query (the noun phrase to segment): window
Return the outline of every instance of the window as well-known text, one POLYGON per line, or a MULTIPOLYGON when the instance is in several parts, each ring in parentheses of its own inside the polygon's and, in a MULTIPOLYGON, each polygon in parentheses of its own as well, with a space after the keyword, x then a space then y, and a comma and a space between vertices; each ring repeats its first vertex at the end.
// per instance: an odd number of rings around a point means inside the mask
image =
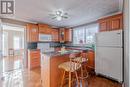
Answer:
POLYGON ((21 48, 20 43, 21 45, 20 38, 18 37, 14 37, 14 49, 16 50, 21 48))
POLYGON ((73 36, 74 40, 73 38, 74 44, 79 44, 80 43, 84 44, 85 42, 84 35, 85 37, 85 30, 82 28, 78 28, 80 29, 75 29, 73 33, 73 36))
POLYGON ((99 32, 98 31, 98 24, 93 24, 89 25, 80 27, 77 27, 73 29, 73 44, 94 44, 95 40, 95 33, 99 32))

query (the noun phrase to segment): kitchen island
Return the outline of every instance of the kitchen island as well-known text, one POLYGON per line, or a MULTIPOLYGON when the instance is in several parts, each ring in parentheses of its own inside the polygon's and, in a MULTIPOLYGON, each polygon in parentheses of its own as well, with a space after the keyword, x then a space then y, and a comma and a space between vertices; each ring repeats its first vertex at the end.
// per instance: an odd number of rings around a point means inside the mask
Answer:
POLYGON ((78 56, 80 52, 76 50, 68 50, 70 51, 60 52, 55 51, 57 52, 47 52, 41 53, 41 72, 42 86, 45 87, 59 87, 61 80, 62 74, 62 70, 58 68, 59 64, 63 63, 64 62, 69 61, 69 54, 74 53, 78 54, 76 55, 78 56))

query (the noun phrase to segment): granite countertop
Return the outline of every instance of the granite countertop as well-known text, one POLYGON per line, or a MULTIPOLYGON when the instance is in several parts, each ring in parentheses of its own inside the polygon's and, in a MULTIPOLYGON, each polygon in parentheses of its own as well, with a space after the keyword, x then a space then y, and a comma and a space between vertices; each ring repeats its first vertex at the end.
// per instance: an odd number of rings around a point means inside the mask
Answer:
POLYGON ((45 52, 41 53, 44 55, 44 54, 50 56, 62 56, 68 54, 75 53, 79 53, 81 51, 75 50, 67 50, 64 52, 57 51, 45 52))
POLYGON ((78 50, 82 50, 89 51, 87 50, 91 51, 89 50, 94 51, 92 48, 80 47, 65 47, 68 48, 78 50))

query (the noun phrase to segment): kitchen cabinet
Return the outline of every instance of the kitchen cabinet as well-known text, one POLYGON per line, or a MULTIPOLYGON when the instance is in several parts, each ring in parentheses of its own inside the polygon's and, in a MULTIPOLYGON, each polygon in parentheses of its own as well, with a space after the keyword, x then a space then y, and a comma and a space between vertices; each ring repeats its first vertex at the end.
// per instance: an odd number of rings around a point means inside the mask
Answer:
POLYGON ((98 20, 99 26, 99 31, 101 32, 105 31, 109 31, 116 30, 123 29, 123 15, 122 14, 118 14, 113 16, 112 16, 101 19, 98 20))
POLYGON ((72 29, 65 29, 65 41, 67 42, 71 42, 72 40, 72 29))
POLYGON ((72 30, 70 29, 65 28, 61 28, 59 32, 60 43, 61 42, 71 42, 72 40, 72 30))
POLYGON ((49 25, 45 24, 38 24, 39 32, 41 34, 51 34, 51 29, 52 29, 49 25))
POLYGON ((95 55, 94 51, 88 51, 87 54, 88 61, 87 66, 88 68, 95 69, 95 55))
POLYGON ((103 19, 99 21, 99 26, 100 32, 107 31, 108 31, 110 27, 109 28, 110 22, 109 24, 109 19, 103 19))
POLYGON ((123 27, 123 16, 120 14, 112 17, 111 16, 110 23, 110 29, 112 30, 116 30, 124 28, 123 27))
POLYGON ((38 42, 38 34, 39 36, 38 29, 38 25, 36 24, 27 24, 26 28, 27 26, 27 42, 38 42))
POLYGON ((59 40, 59 30, 57 29, 52 29, 51 32, 52 30, 51 34, 52 32, 52 41, 54 42, 58 42, 59 40))
POLYGON ((60 42, 65 42, 65 29, 63 28, 62 27, 59 31, 59 38, 60 42))
POLYGON ((29 50, 28 53, 28 69, 32 69, 35 68, 40 67, 40 50, 38 49, 34 50, 29 50))

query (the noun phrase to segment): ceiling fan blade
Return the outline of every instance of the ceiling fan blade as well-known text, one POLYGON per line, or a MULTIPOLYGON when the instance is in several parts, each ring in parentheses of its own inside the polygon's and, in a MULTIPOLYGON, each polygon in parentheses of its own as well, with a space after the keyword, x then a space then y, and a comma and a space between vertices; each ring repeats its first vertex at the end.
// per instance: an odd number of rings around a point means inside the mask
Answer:
POLYGON ((58 17, 52 17, 52 19, 56 19, 58 17))
POLYGON ((68 17, 67 16, 63 16, 61 17, 67 19, 68 17))
POLYGON ((55 16, 55 14, 48 14, 51 16, 55 16))

